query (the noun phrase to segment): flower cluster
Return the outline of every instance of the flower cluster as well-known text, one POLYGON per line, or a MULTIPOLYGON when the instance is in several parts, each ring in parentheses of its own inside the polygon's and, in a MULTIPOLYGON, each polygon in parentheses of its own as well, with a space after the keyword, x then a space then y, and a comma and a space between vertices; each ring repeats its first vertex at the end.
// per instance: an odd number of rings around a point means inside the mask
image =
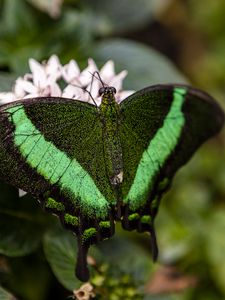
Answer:
POLYGON ((118 74, 115 74, 114 65, 113 61, 109 60, 99 71, 93 59, 88 59, 88 65, 85 69, 81 71, 76 61, 72 60, 67 64, 63 66, 56 55, 52 55, 47 62, 40 63, 33 59, 29 59, 29 65, 31 72, 17 79, 12 92, 8 92, 0 93, 0 104, 2 104, 21 99, 40 97, 48 97, 46 96, 69 98, 87 102, 94 104, 92 98, 97 105, 100 105, 101 99, 98 94, 99 89, 102 85, 101 81, 94 75, 96 71, 99 72, 100 77, 104 84, 110 86, 114 86, 118 92, 115 96, 118 103, 120 102, 134 92, 132 91, 126 91, 122 90, 122 83, 127 74, 127 71, 123 71, 118 74))

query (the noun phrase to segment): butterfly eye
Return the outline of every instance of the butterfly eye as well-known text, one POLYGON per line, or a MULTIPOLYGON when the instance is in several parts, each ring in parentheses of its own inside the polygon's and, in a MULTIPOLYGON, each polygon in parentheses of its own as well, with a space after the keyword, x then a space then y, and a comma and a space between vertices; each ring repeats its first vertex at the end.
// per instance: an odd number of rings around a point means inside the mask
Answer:
POLYGON ((115 93, 117 92, 115 87, 112 87, 112 90, 113 94, 117 94, 115 93))
POLYGON ((99 95, 101 96, 105 91, 105 87, 101 87, 99 90, 99 95))

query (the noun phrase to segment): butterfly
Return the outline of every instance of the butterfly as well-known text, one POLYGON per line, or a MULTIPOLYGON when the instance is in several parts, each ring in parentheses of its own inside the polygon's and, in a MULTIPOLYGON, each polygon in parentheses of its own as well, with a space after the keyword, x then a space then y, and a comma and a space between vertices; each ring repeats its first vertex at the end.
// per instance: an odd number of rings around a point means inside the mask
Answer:
POLYGON ((78 244, 78 253, 76 269, 76 276, 82 281, 87 281, 89 277, 87 257, 89 246, 112 236, 115 230, 115 222, 119 220, 125 230, 136 230, 140 232, 149 232, 153 259, 157 259, 158 251, 154 226, 154 221, 162 194, 167 191, 177 170, 189 160, 198 147, 222 128, 224 121, 224 113, 214 99, 202 91, 183 85, 155 85, 143 89, 131 95, 119 104, 115 100, 115 87, 102 86, 99 91, 102 103, 98 106, 72 99, 49 97, 18 100, 0 107, 0 178, 13 185, 29 193, 40 202, 44 209, 58 215, 64 227, 76 233, 78 244))

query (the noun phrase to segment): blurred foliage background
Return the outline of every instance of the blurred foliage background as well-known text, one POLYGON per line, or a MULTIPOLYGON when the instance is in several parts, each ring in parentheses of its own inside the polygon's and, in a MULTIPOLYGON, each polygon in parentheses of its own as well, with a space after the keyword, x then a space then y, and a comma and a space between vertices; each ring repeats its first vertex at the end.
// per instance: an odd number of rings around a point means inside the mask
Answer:
MULTIPOLYGON (((157 83, 187 82, 203 89, 211 94, 225 107, 225 2, 221 0, 206 0, 202 1, 186 0, 118 0, 111 1, 99 0, 0 0, 0 91, 10 90, 14 79, 28 71, 28 58, 32 57, 40 61, 47 59, 52 54, 57 54, 63 64, 72 59, 77 60, 81 68, 87 66, 87 57, 93 57, 100 68, 109 58, 114 60, 117 72, 126 68, 129 72, 125 82, 125 88, 137 90, 146 86, 157 83)), ((95 288, 96 299, 114 300, 125 299, 166 300, 218 300, 225 299, 225 204, 225 147, 225 131, 202 147, 187 166, 178 172, 171 190, 163 199, 156 222, 156 227, 160 252, 159 262, 154 265, 151 261, 149 240, 145 235, 123 232, 118 225, 116 237, 91 249, 92 263, 91 267, 92 277, 91 283, 95 288)), ((74 276, 76 244, 74 237, 60 227, 56 218, 43 212, 37 203, 29 195, 18 199, 18 191, 0 182, 0 299, 20 299, 29 300, 62 299, 72 295, 72 291, 82 285, 74 276)))

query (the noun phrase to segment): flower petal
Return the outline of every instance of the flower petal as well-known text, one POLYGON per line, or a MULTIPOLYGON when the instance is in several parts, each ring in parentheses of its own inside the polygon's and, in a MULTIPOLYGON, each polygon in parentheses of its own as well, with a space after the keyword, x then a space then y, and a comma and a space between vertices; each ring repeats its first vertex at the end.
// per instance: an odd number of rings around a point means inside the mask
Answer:
POLYGON ((88 67, 83 70, 80 74, 79 79, 82 86, 85 87, 92 81, 92 76, 93 78, 92 74, 96 71, 98 71, 98 69, 93 59, 89 58, 88 61, 88 67))
POLYGON ((50 96, 57 97, 61 97, 62 93, 62 92, 58 84, 57 83, 53 83, 50 87, 50 96))
POLYGON ((75 78, 79 76, 80 72, 79 66, 78 65, 75 60, 70 60, 70 62, 63 67, 62 70, 62 76, 64 80, 68 83, 72 83, 70 82, 75 79, 75 78))
POLYGON ((21 77, 16 80, 16 81, 14 89, 14 92, 17 98, 22 98, 28 93, 36 93, 38 89, 37 88, 32 82, 25 80, 21 77))
POLYGON ((0 93, 0 104, 3 104, 11 102, 16 100, 15 94, 11 92, 4 92, 0 93))
POLYGON ((91 96, 95 99, 99 96, 99 89, 101 86, 101 82, 97 80, 93 80, 87 87, 86 90, 90 92, 91 95, 90 97, 89 93, 87 93, 89 97, 87 98, 91 98, 91 96))
POLYGON ((50 77, 55 81, 59 79, 61 77, 62 73, 62 67, 60 63, 59 59, 56 55, 52 55, 49 59, 45 67, 45 70, 46 74, 50 77))
POLYGON ((44 66, 43 66, 38 62, 35 60, 31 58, 29 60, 29 66, 32 72, 33 78, 33 82, 36 87, 44 87, 46 84, 47 77, 46 74, 44 66))
POLYGON ((109 85, 115 87, 117 91, 120 91, 122 88, 123 79, 126 77, 128 72, 125 70, 121 72, 120 73, 113 77, 109 83, 109 85))
POLYGON ((68 86, 63 90, 62 95, 62 97, 74 99, 81 100, 82 96, 83 98, 83 93, 82 89, 78 87, 71 84, 70 85, 66 85, 68 86))
POLYGON ((133 94, 135 91, 131 90, 127 90, 125 91, 124 91, 117 93, 115 97, 117 102, 119 103, 121 102, 129 96, 133 94))
POLYGON ((115 76, 115 69, 114 62, 112 60, 108 60, 110 61, 107 61, 101 69, 99 73, 100 73, 100 76, 103 81, 107 83, 111 78, 115 76))

